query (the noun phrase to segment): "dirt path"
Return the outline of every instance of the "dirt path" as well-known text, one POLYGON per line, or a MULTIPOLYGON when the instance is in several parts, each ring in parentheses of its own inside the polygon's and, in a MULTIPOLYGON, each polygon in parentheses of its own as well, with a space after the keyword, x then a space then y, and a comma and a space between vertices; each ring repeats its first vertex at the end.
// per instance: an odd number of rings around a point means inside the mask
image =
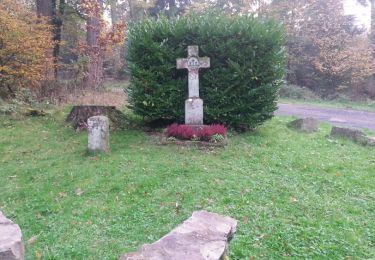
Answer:
POLYGON ((279 103, 279 108, 275 114, 280 115, 287 115, 299 117, 303 118, 308 117, 312 117, 322 121, 331 123, 332 125, 349 127, 353 128, 364 129, 369 129, 375 131, 375 112, 362 111, 358 110, 347 109, 333 108, 323 107, 308 105, 303 105, 291 104, 279 103))

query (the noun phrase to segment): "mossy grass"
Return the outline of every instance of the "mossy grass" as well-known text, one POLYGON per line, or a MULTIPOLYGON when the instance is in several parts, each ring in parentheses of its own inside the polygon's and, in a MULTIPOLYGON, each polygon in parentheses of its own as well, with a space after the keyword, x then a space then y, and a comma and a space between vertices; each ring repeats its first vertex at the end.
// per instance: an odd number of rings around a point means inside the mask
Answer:
POLYGON ((321 99, 307 100, 299 99, 281 98, 280 101, 282 103, 288 103, 304 105, 313 105, 321 107, 340 108, 358 110, 362 110, 371 112, 375 112, 375 101, 362 102, 358 102, 343 100, 327 100, 321 99))
POLYGON ((375 254, 375 148, 359 146, 351 141, 327 139, 331 127, 327 124, 321 124, 319 132, 308 135, 290 130, 286 125, 292 118, 276 117, 252 133, 231 134, 229 145, 225 149, 201 150, 194 147, 160 146, 153 141, 152 137, 139 130, 131 129, 111 133, 111 153, 94 156, 86 156, 87 136, 85 132, 77 133, 64 122, 66 111, 52 114, 61 116, 29 117, 15 120, 10 116, 0 116, 0 210, 21 226, 25 238, 27 259, 117 259, 122 253, 135 250, 143 244, 155 241, 191 215, 193 211, 203 209, 236 218, 239 222, 238 232, 231 243, 230 259, 281 259, 291 257, 295 259, 371 259, 375 254))

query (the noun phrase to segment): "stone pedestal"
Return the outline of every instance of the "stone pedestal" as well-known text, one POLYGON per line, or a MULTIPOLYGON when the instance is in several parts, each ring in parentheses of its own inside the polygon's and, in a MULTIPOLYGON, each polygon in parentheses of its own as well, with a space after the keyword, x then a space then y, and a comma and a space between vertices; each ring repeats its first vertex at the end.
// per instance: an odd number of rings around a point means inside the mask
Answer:
POLYGON ((88 149, 89 153, 109 152, 109 121, 107 117, 103 116, 94 116, 89 118, 87 122, 88 124, 88 149))
POLYGON ((24 260, 24 246, 22 240, 22 234, 19 226, 8 219, 0 212, 0 260, 24 260))
POLYGON ((203 125, 203 100, 199 98, 190 98, 185 101, 185 124, 188 125, 203 125))

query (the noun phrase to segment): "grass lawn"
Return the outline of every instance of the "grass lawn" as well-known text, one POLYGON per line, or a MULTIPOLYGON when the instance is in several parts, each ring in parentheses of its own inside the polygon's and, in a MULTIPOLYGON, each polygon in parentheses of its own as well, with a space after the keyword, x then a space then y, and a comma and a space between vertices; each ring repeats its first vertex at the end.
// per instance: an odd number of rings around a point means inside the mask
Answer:
POLYGON ((159 146, 153 138, 136 129, 111 133, 111 154, 94 157, 86 156, 87 133, 77 133, 65 125, 61 115, 52 117, 16 119, 0 115, 0 210, 21 226, 26 242, 27 259, 116 259, 123 253, 138 249, 142 244, 155 241, 191 215, 194 210, 202 209, 234 217, 239 221, 238 231, 231 244, 230 259, 279 259, 283 258, 334 259, 375 259, 375 148, 365 147, 342 140, 331 140, 326 137, 330 129, 330 125, 321 125, 319 133, 309 135, 289 130, 285 125, 291 118, 277 117, 260 127, 257 132, 230 136, 230 143, 226 149, 204 151, 193 148, 170 146, 159 146))
POLYGON ((363 110, 373 112, 375 112, 375 101, 363 102, 357 102, 343 101, 331 100, 333 101, 320 99, 318 100, 304 100, 285 98, 281 98, 280 101, 282 103, 290 103, 295 104, 306 105, 306 104, 324 107, 339 108, 344 108, 358 110, 363 110))

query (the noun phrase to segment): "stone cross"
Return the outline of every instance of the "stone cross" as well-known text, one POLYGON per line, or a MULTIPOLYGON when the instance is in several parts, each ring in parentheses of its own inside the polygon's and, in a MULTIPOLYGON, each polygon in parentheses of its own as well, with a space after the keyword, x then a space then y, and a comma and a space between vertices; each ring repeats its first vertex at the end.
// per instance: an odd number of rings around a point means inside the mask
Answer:
POLYGON ((192 125, 203 125, 203 100, 199 98, 199 68, 210 68, 210 58, 206 57, 199 57, 198 54, 199 51, 198 46, 188 46, 188 58, 180 58, 176 60, 177 65, 177 69, 188 69, 188 78, 189 98, 185 103, 185 124, 192 125))

